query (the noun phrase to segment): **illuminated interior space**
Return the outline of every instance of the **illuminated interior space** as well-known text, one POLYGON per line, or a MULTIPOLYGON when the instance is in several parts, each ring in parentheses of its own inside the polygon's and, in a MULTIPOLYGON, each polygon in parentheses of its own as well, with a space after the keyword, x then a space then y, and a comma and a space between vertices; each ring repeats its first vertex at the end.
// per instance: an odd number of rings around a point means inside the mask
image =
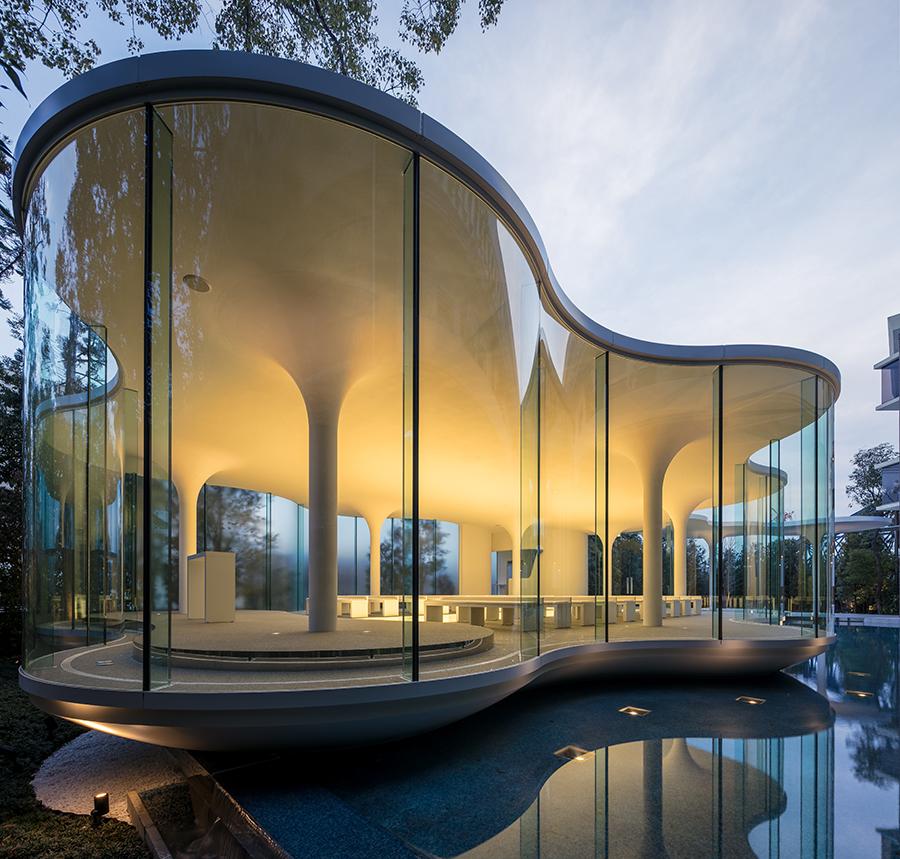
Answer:
POLYGON ((35 112, 18 144, 14 196, 26 243, 26 345, 27 625, 22 685, 44 709, 115 733, 178 746, 229 746, 273 742, 341 741, 341 727, 375 739, 424 729, 470 713, 543 676, 604 677, 641 672, 718 673, 775 670, 822 651, 830 641, 833 522, 833 408, 840 384, 837 369, 823 357, 785 347, 671 347, 625 338, 584 317, 557 286, 537 233, 518 197, 480 156, 429 117, 363 85, 295 63, 223 52, 180 52, 112 63, 62 87, 35 112))

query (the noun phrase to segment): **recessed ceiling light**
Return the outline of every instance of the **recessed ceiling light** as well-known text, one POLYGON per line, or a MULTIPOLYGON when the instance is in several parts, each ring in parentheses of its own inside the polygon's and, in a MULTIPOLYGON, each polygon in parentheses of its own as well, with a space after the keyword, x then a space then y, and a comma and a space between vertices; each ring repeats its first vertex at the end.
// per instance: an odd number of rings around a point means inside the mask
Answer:
POLYGON ((582 761, 586 760, 594 756, 594 753, 574 745, 568 745, 554 752, 555 756, 569 760, 582 761))
POLYGON ((849 671, 846 673, 850 676, 867 677, 872 676, 868 672, 854 671, 849 671))
POLYGON ((760 705, 765 703, 766 699, 759 698, 751 696, 740 696, 734 700, 740 703, 744 703, 750 705, 760 705))
POLYGON ((626 706, 619 709, 618 712, 631 716, 647 716, 651 711, 643 708, 632 706, 626 706))
POLYGON ((206 293, 212 290, 207 280, 199 275, 193 274, 187 274, 183 276, 183 284, 193 291, 200 293, 206 293))
POLYGON ((874 693, 868 691, 854 690, 847 689, 845 692, 846 694, 861 698, 867 698, 874 697, 874 693))

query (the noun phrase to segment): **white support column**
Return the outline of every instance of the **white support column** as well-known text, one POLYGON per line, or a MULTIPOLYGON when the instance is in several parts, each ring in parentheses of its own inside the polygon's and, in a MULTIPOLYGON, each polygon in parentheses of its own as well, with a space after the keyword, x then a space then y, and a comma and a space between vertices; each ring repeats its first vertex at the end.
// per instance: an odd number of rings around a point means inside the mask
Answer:
POLYGON ((337 437, 339 408, 309 409, 309 632, 333 632, 337 626, 337 592, 338 586, 337 565, 337 437))
POLYGON ((179 530, 178 551, 178 599, 179 613, 188 614, 187 558, 197 552, 197 507, 199 494, 204 484, 195 480, 176 481, 176 489, 178 493, 179 530))
POLYGON ((377 515, 366 515, 365 519, 369 530, 370 540, 370 578, 369 595, 374 598, 381 597, 381 572, 380 565, 381 543, 381 529, 385 516, 377 515))
POLYGON ((642 477, 643 487, 643 521, 642 526, 643 548, 643 583, 642 624, 647 627, 659 627, 662 623, 662 522, 663 512, 662 497, 665 466, 654 465, 645 467, 642 477))
POLYGON ((510 596, 514 595, 518 597, 521 593, 521 536, 519 532, 518 522, 508 529, 512 540, 512 575, 508 582, 507 592, 510 596))
POLYGON ((687 556, 688 522, 691 513, 683 511, 671 512, 673 528, 673 590, 674 596, 682 597, 687 595, 687 556))

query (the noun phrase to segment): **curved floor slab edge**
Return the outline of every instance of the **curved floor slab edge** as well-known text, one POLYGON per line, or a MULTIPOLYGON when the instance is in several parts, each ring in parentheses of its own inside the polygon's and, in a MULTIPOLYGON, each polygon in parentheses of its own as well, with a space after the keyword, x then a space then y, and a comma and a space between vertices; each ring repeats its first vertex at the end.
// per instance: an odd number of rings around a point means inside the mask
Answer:
POLYGON ((282 692, 245 692, 191 693, 160 690, 149 693, 72 687, 42 680, 20 669, 20 685, 35 705, 47 712, 89 727, 138 741, 193 750, 219 750, 377 743, 432 730, 481 711, 527 686, 608 678, 665 677, 671 680, 770 674, 824 652, 835 639, 830 636, 803 640, 745 641, 669 641, 604 643, 561 648, 519 664, 491 672, 410 683, 282 692))

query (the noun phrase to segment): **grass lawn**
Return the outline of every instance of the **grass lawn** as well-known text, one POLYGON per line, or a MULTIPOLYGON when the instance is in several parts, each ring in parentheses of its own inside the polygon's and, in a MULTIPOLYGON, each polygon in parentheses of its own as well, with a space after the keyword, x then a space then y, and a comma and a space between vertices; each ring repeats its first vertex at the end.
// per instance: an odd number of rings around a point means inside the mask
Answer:
POLYGON ((149 854, 136 831, 124 822, 108 819, 97 829, 92 828, 89 816, 64 813, 46 809, 36 799, 30 782, 43 760, 59 747, 83 732, 82 728, 46 715, 33 706, 18 686, 17 667, 14 660, 5 657, 0 663, 0 856, 34 859, 145 859, 149 854))

